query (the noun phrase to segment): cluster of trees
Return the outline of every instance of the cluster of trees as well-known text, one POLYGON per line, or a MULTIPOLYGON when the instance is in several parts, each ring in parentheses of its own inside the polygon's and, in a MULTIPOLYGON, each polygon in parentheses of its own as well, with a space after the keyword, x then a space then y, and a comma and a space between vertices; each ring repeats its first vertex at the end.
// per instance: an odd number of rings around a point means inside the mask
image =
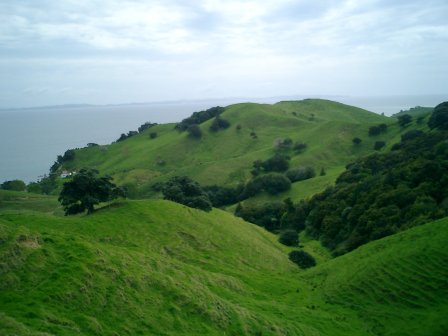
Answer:
POLYGON ((445 205, 448 200, 448 150, 447 135, 444 131, 430 134, 420 134, 416 137, 404 136, 399 149, 386 154, 374 154, 347 166, 347 170, 337 179, 336 185, 315 196, 309 201, 295 207, 296 219, 295 227, 302 227, 306 224, 307 231, 313 236, 319 239, 337 254, 344 253, 372 240, 378 239, 403 229, 424 223, 448 215, 448 209, 445 205))
POLYGON ((292 182, 295 182, 304 180, 312 178, 316 176, 316 172, 315 172, 314 168, 307 166, 300 166, 300 167, 289 169, 285 174, 288 179, 292 182))
POLYGON ((138 134, 143 132, 144 131, 157 125, 157 123, 145 122, 145 123, 141 125, 138 127, 138 131, 129 131, 127 134, 123 133, 120 136, 116 141, 116 142, 120 142, 125 140, 138 134))
POLYGON ((74 160, 75 156, 75 149, 69 149, 61 156, 62 155, 58 155, 56 160, 52 166, 50 168, 50 173, 54 173, 65 163, 74 160))
POLYGON ((24 191, 26 190, 26 186, 25 182, 21 180, 15 179, 16 180, 11 180, 3 182, 0 186, 0 189, 6 190, 17 191, 24 191))
POLYGON ((212 208, 212 204, 208 195, 204 190, 199 184, 188 177, 184 176, 175 176, 162 185, 161 189, 165 200, 169 200, 185 205, 189 207, 196 208, 206 211, 210 211, 212 208))
POLYGON ((198 125, 219 115, 224 112, 225 108, 224 107, 216 106, 203 111, 195 112, 189 117, 184 119, 179 123, 175 126, 175 129, 180 131, 184 131, 188 129, 190 125, 198 125))

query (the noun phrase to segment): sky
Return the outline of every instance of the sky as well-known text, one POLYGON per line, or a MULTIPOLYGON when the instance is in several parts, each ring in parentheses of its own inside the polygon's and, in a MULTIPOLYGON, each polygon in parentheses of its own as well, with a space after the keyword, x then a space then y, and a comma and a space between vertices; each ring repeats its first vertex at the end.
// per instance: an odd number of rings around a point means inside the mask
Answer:
POLYGON ((233 97, 266 97, 292 95, 339 95, 362 96, 448 94, 448 0, 362 0, 356 1, 310 0, 199 0, 195 1, 167 0, 160 1, 114 0, 1 0, 0 5, 0 108, 67 104, 74 103, 105 104, 233 97))

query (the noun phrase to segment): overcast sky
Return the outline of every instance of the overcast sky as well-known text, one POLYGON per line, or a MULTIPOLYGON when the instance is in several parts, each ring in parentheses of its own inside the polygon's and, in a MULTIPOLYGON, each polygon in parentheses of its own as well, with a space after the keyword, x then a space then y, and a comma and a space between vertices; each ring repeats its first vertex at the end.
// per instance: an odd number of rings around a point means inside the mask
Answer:
POLYGON ((148 1, 112 0, 1 0, 0 5, 0 107, 11 107, 79 103, 100 104, 231 97, 259 97, 301 94, 351 95, 356 96, 448 93, 448 0, 385 0, 381 1, 281 0, 228 1, 210 0, 185 1, 178 0, 148 1))

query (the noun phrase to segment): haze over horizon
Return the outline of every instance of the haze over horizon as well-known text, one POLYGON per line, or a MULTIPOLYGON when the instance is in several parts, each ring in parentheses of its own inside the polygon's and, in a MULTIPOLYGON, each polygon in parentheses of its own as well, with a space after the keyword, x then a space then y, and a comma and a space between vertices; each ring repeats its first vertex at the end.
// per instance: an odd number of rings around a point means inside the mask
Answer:
POLYGON ((310 4, 304 1, 281 0, 253 1, 228 1, 206 0, 188 4, 179 0, 159 1, 104 0, 86 1, 24 1, 18 2, 7 0, 0 4, 0 108, 54 105, 77 103, 99 104, 227 98, 232 97, 267 97, 301 95, 377 96, 446 94, 448 47, 448 2, 441 0, 425 1, 335 1, 327 0, 310 4))

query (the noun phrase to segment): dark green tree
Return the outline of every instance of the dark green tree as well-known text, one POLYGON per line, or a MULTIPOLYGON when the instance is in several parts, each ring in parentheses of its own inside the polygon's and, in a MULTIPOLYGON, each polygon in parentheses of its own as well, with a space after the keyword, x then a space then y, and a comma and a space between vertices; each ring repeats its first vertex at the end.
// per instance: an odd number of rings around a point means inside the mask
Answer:
POLYGON ((64 207, 65 215, 69 215, 83 212, 87 210, 87 214, 91 214, 94 210, 94 206, 100 203, 112 200, 119 197, 125 197, 125 193, 124 189, 118 187, 110 181, 113 179, 109 176, 100 177, 97 170, 89 169, 81 169, 73 178, 71 181, 64 183, 63 187, 58 199, 62 206, 64 207))
POLYGON ((374 150, 379 150, 383 148, 386 144, 384 141, 376 141, 374 144, 374 150))
POLYGON ((11 180, 3 182, 0 186, 1 189, 15 191, 25 191, 26 187, 26 183, 21 180, 15 179, 17 180, 11 180))
POLYGON ((432 129, 436 128, 442 130, 448 130, 448 101, 440 104, 435 107, 433 112, 428 122, 428 126, 432 129))
POLYGON ((162 190, 164 197, 164 199, 169 200, 185 205, 189 207, 196 208, 206 211, 210 211, 212 208, 212 204, 210 200, 208 195, 197 182, 193 180, 186 176, 174 176, 167 182, 165 184, 162 190))
POLYGON ((408 114, 398 115, 398 123, 401 127, 405 127, 406 126, 412 122, 412 116, 408 114))
POLYGON ((193 124, 188 126, 187 131, 190 137, 198 139, 202 137, 202 132, 200 128, 197 124, 193 124))
POLYGON ((305 269, 308 268, 312 267, 316 265, 316 261, 315 260, 311 255, 304 251, 300 250, 298 251, 293 251, 289 253, 289 259, 295 263, 300 267, 305 269))
POLYGON ((280 233, 279 238, 279 242, 287 246, 297 246, 299 243, 299 237, 297 231, 288 229, 290 230, 286 230, 280 233))
POLYGON ((354 145, 358 145, 361 144, 362 141, 363 140, 358 137, 356 137, 352 139, 352 141, 354 145))

